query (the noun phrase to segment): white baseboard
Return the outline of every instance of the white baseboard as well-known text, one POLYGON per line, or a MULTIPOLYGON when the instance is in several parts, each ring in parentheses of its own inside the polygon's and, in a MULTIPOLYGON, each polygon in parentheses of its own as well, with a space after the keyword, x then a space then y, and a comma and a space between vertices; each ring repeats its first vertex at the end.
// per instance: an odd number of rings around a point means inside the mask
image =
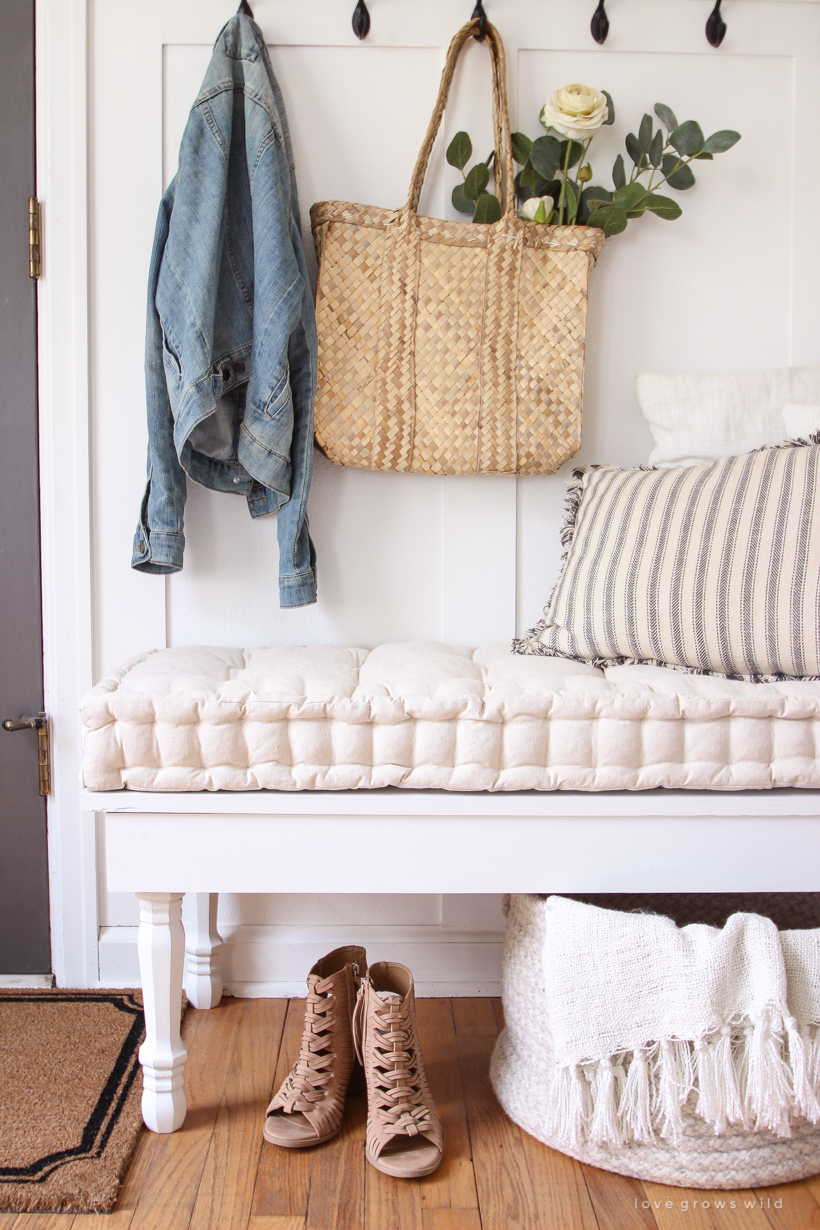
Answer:
MULTIPOLYGON (((280 998, 304 995, 306 973, 317 959, 335 947, 352 943, 365 945, 370 963, 385 958, 403 963, 413 972, 418 996, 494 996, 500 994, 503 931, 479 931, 437 926, 311 926, 241 925, 225 929, 222 963, 225 994, 240 996, 280 998)), ((105 987, 140 986, 136 927, 102 927, 99 936, 99 981, 105 987)))

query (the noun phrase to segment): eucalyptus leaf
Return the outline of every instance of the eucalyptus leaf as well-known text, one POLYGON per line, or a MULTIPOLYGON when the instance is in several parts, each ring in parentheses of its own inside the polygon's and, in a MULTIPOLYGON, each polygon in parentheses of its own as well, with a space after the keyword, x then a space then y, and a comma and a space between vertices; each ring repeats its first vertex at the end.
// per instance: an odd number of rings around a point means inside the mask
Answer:
POLYGON ((554 178, 558 170, 562 165, 562 143, 552 136, 544 136, 536 139, 532 144, 529 159, 530 164, 534 170, 546 180, 554 178))
POLYGON ((587 224, 591 213, 597 208, 599 203, 611 203, 612 194, 602 187, 595 185, 585 189, 582 193, 578 217, 579 224, 587 224))
POLYGON ((608 108, 608 113, 607 117, 603 122, 604 126, 614 125, 616 115, 613 101, 611 96, 608 91, 602 90, 601 92, 607 100, 608 108))
POLYGON ((662 154, 664 143, 664 139, 662 131, 658 129, 651 143, 648 153, 649 161, 654 168, 660 167, 661 163, 662 154))
POLYGON ((613 201, 615 205, 628 212, 635 210, 638 208, 643 199, 647 195, 646 188, 641 184, 636 182, 617 189, 613 195, 613 201))
POLYGON ((678 127, 678 121, 673 111, 669 107, 662 103, 656 103, 654 109, 656 116, 660 119, 667 129, 670 134, 678 127))
POLYGON ((460 131, 453 138, 446 151, 446 159, 449 164, 462 171, 472 155, 472 144, 469 136, 465 131, 460 131))
POLYGON ((452 203, 455 209, 462 213, 473 214, 477 205, 464 194, 464 184, 457 184, 452 193, 452 203))
POLYGON ((653 139, 654 126, 652 118, 649 114, 645 114, 642 119, 639 130, 638 141, 642 152, 648 155, 653 139))
POLYGON ((500 202, 496 196, 485 192, 480 195, 477 202, 475 212, 473 219, 474 223, 493 223, 498 221, 502 216, 502 207, 500 202))
POLYGON ((625 139, 625 143, 628 154, 636 166, 641 162, 643 155, 638 138, 632 133, 628 133, 625 139))
POLYGON ((523 201, 533 196, 544 195, 547 181, 535 171, 531 164, 527 164, 524 168, 515 178, 515 186, 518 197, 523 201))
POLYGON ((603 204, 590 215, 588 225, 596 227, 603 230, 606 236, 610 236, 620 233, 626 229, 628 223, 627 214, 616 206, 603 204))
POLYGON ((662 160, 662 168, 664 175, 668 177, 666 182, 674 189, 681 191, 691 188, 695 183, 695 177, 689 165, 682 163, 678 155, 666 154, 662 160), (677 170, 673 169, 680 163, 677 170))
POLYGON ((642 203, 644 209, 651 211, 661 218, 668 220, 673 220, 681 216, 682 211, 679 205, 672 199, 659 194, 652 193, 647 195, 642 203))
POLYGON ((687 156, 697 155, 704 149, 704 137, 701 128, 695 121, 689 120, 678 126, 670 135, 669 139, 674 148, 681 154, 687 156))
POLYGON ((741 134, 732 130, 720 130, 709 137, 706 141, 703 147, 703 152, 712 154, 717 153, 724 152, 733 147, 741 138, 741 134))
POLYGON ((559 166, 563 168, 568 144, 570 148, 569 160, 567 166, 570 168, 574 167, 580 160, 584 152, 582 143, 574 141, 562 141, 560 149, 560 161, 559 166))
POLYGON ((512 134, 511 143, 512 154, 515 161, 522 167, 526 165, 530 157, 533 141, 523 133, 516 132, 512 134))
POLYGON ((465 195, 470 199, 477 202, 489 182, 489 170, 485 163, 476 163, 467 174, 463 187, 465 195))
POLYGON ((616 189, 624 187, 626 183, 626 179, 623 156, 620 153, 617 157, 613 166, 612 177, 614 186, 616 189))
POLYGON ((697 160, 713 160, 713 154, 708 152, 702 152, 694 157, 697 160))

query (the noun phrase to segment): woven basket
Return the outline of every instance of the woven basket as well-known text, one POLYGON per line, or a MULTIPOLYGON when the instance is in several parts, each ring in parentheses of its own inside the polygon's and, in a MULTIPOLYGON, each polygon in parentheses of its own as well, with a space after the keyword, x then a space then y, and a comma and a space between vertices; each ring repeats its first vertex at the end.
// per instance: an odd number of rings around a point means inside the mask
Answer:
POLYGON ((458 55, 479 24, 472 20, 457 33, 450 46, 432 119, 417 160, 406 205, 397 211, 327 200, 311 207, 311 223, 320 266, 316 310, 319 345, 319 369, 315 411, 316 443, 335 463, 362 468, 443 474, 490 473, 552 473, 580 448, 584 351, 588 274, 604 242, 599 228, 532 224, 517 220, 502 41, 491 24, 486 38, 493 60, 493 108, 497 167, 504 167, 504 213, 494 225, 420 218, 417 209, 428 161, 440 125, 458 55))
MULTIPOLYGON (((511 1119, 536 1139, 589 1165, 646 1181, 702 1189, 733 1190, 754 1188, 797 1181, 820 1173, 820 1125, 795 1119, 791 1138, 783 1139, 766 1130, 750 1130, 733 1123, 720 1135, 694 1112, 695 1094, 682 1109, 683 1135, 678 1145, 660 1137, 648 1143, 631 1142, 618 1147, 586 1143, 572 1149, 552 1136, 546 1127, 553 1098, 553 1047, 548 1025, 549 1016, 542 959, 546 930, 544 901, 520 893, 510 896, 504 947, 503 1004, 506 1027, 498 1039, 491 1062, 491 1081, 500 1103, 511 1119)), ((643 908, 656 909, 644 894, 643 908)), ((684 900, 677 907, 685 911, 684 900)))

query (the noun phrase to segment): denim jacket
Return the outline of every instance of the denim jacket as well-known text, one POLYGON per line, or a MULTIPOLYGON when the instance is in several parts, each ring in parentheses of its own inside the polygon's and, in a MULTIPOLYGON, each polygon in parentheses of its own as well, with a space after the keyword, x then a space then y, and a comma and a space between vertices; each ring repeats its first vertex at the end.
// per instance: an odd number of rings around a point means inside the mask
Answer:
POLYGON ((148 432, 148 480, 133 548, 132 566, 148 573, 170 573, 182 569, 186 476, 212 489, 245 495, 252 518, 278 510, 280 606, 293 607, 316 601, 315 554, 309 537, 306 506, 312 470, 313 412, 317 362, 315 320, 301 237, 293 156, 282 97, 258 26, 239 13, 222 30, 182 139, 178 173, 161 200, 149 275, 146 361, 148 432))

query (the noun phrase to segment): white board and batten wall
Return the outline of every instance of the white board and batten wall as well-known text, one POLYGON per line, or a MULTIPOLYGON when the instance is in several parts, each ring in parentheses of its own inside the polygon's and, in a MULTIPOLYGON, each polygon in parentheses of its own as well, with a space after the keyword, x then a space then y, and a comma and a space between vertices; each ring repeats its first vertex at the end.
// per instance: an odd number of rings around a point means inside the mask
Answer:
MULTIPOLYGON (((41 294, 43 541, 48 701, 55 727, 55 793, 51 805, 52 910, 57 974, 63 984, 135 983, 135 901, 105 891, 95 825, 79 813, 77 700, 84 688, 137 651, 169 645, 356 644, 415 639, 471 645, 506 640, 538 619, 557 572, 565 475, 523 478, 396 475, 341 469, 317 455, 309 512, 319 559, 319 602, 311 608, 278 609, 276 518, 251 522, 244 501, 189 485, 184 572, 169 578, 144 577, 130 570, 131 541, 144 485, 146 429, 142 371, 146 276, 159 197, 175 171, 179 141, 217 33, 233 8, 221 0, 45 0, 38 6, 39 176, 46 249, 41 294)), ((593 0, 487 0, 487 11, 506 43, 512 125, 536 137, 540 107, 553 88, 579 79, 611 92, 619 118, 592 146, 596 178, 604 183, 625 135, 658 100, 710 130, 736 127, 744 137, 732 152, 698 167, 698 185, 680 198, 685 215, 673 224, 647 216, 607 244, 590 283, 582 462, 644 463, 652 445, 634 396, 636 371, 733 370, 820 362, 820 233, 814 221, 820 184, 820 4, 805 0, 732 0, 723 48, 713 51, 703 33, 712 0, 617 0, 606 45, 597 48, 588 32, 593 0)), ((349 26, 354 0, 256 0, 254 8, 284 94, 295 147, 305 245, 315 273, 307 216, 312 201, 332 197, 394 207, 405 200, 411 169, 429 118, 449 38, 471 13, 471 0, 371 0, 371 35, 360 45, 349 26)), ((320 952, 352 939, 411 964, 424 991, 478 993, 498 990, 502 920, 497 897, 391 896, 388 869, 383 883, 363 883, 361 896, 226 896, 221 903, 227 987, 250 994, 292 990, 320 952)), ((481 153, 491 148, 489 57, 472 42, 463 57, 422 201, 422 212, 456 218, 449 197, 458 175, 444 163, 443 148, 464 127, 481 153)))

